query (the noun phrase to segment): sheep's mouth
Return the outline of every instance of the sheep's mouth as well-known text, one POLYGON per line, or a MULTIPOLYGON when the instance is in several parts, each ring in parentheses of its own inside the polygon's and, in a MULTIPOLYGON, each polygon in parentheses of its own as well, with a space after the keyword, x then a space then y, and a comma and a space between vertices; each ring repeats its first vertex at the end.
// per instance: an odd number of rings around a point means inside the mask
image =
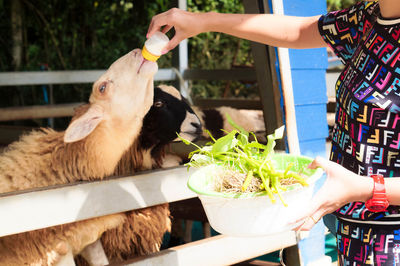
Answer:
MULTIPOLYGON (((199 140, 201 137, 201 133, 200 133, 197 131, 186 131, 188 132, 183 132, 179 133, 180 136, 185 139, 193 142, 199 140)), ((173 141, 175 142, 179 142, 182 141, 178 138, 177 138, 173 141)))
POLYGON ((147 61, 146 59, 142 58, 137 71, 137 73, 138 75, 142 67, 147 61))

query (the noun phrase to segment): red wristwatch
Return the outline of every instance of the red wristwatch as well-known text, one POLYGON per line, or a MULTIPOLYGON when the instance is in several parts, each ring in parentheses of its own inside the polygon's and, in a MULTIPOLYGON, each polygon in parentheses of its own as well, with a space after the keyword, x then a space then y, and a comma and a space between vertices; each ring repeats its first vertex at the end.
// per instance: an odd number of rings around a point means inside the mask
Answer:
POLYGON ((372 212, 381 212, 386 211, 386 210, 389 205, 386 194, 385 187, 384 177, 382 175, 379 174, 370 176, 374 179, 374 185, 373 194, 372 198, 366 201, 365 205, 368 210, 372 212))

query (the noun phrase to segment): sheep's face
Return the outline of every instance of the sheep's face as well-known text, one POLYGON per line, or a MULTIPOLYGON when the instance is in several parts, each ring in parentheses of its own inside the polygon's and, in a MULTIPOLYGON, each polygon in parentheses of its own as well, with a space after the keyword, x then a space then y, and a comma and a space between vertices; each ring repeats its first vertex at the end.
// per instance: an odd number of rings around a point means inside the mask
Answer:
POLYGON ((109 121, 108 125, 121 131, 130 131, 131 128, 140 128, 143 118, 153 104, 153 96, 154 92, 153 81, 153 77, 159 68, 155 62, 148 61, 143 58, 140 49, 135 49, 114 62, 104 74, 94 83, 91 95, 89 100, 90 106, 86 113, 71 123, 66 132, 64 138, 65 142, 73 142, 84 138, 92 132, 101 121, 109 121))
POLYGON ((106 119, 130 121, 133 117, 142 120, 144 116, 150 108, 153 102, 153 77, 158 68, 156 63, 145 60, 142 56, 140 49, 136 49, 115 61, 103 75, 94 83, 90 99, 90 103, 95 103, 102 106, 106 115, 106 119))
POLYGON ((112 128, 118 131, 122 135, 125 131, 127 144, 135 133, 135 129, 140 128, 144 117, 153 103, 153 96, 154 92, 153 85, 153 77, 158 68, 156 63, 144 60, 140 49, 136 49, 116 60, 110 67, 93 85, 93 89, 89 99, 90 105, 86 112, 72 122, 68 127, 63 138, 65 142, 73 142, 81 140, 90 134, 103 121, 108 122, 103 125, 107 128, 112 128))
POLYGON ((149 148, 157 144, 166 144, 176 139, 178 133, 184 138, 192 141, 201 136, 202 130, 200 120, 196 115, 187 102, 181 95, 177 89, 171 86, 160 85, 154 89, 154 103, 150 110, 144 119, 141 135, 141 143, 145 148, 149 148))

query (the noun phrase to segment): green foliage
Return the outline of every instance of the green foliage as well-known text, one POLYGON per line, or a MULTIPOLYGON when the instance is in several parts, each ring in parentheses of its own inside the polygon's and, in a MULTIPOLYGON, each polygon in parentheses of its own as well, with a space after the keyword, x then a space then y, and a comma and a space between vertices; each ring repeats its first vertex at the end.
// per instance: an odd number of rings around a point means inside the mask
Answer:
POLYGON ((24 70, 37 70, 37 65, 40 61, 49 63, 50 69, 99 69, 106 68, 117 58, 136 47, 141 47, 145 39, 149 18, 153 15, 168 9, 168 1, 135 1, 131 0, 113 1, 72 1, 50 0, 41 1, 23 0, 25 14, 24 21, 28 35, 25 41, 27 46, 26 55, 24 65, 24 70))
POLYGON ((327 3, 328 11, 342 10, 341 9, 347 8, 353 5, 358 1, 356 0, 327 0, 327 3))
MULTIPOLYGON (((251 66, 253 62, 251 55, 250 42, 220 33, 211 32, 207 32, 194 37, 189 40, 189 48, 190 68, 213 69, 229 69, 233 66, 251 66)), ((214 98, 220 98, 224 96, 233 96, 254 97, 256 89, 252 86, 247 86, 238 82, 218 81, 195 81, 192 90, 194 96, 214 98)), ((188 10, 194 12, 205 12, 214 11, 224 13, 245 13, 241 0, 224 0, 220 1, 208 0, 188 0, 188 10)))
MULTIPOLYGON (((138 1, 132 0, 104 1, 93 0, 85 1, 43 0, 21 0, 22 9, 19 13, 22 17, 23 46, 21 67, 17 69, 11 64, 13 49, 11 23, 11 1, 0 1, 0 18, 2 22, 0 28, 0 71, 38 71, 47 64, 49 70, 68 70, 105 69, 119 57, 133 49, 142 47, 151 17, 158 13, 168 10, 171 6, 169 0, 138 1)), ((2 97, 0 101, 0 106, 21 105, 35 105, 44 103, 43 91, 47 89, 40 86, 29 86, 25 87, 18 87, 2 88, 2 97)), ((91 84, 72 85, 54 86, 55 103, 87 101, 91 88, 91 84)), ((170 53, 159 60, 159 67, 169 67, 171 59, 170 53)), ((37 125, 44 125, 48 121, 42 122, 37 125)))

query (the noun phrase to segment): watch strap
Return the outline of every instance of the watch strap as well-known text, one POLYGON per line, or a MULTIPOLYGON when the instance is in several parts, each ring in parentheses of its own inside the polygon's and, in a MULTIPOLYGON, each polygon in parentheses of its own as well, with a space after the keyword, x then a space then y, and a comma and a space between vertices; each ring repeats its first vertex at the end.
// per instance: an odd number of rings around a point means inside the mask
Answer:
POLYGON ((379 212, 386 211, 386 210, 389 205, 386 194, 384 177, 379 174, 377 174, 370 177, 374 179, 373 197, 365 203, 365 204, 368 210, 372 212, 379 212))

